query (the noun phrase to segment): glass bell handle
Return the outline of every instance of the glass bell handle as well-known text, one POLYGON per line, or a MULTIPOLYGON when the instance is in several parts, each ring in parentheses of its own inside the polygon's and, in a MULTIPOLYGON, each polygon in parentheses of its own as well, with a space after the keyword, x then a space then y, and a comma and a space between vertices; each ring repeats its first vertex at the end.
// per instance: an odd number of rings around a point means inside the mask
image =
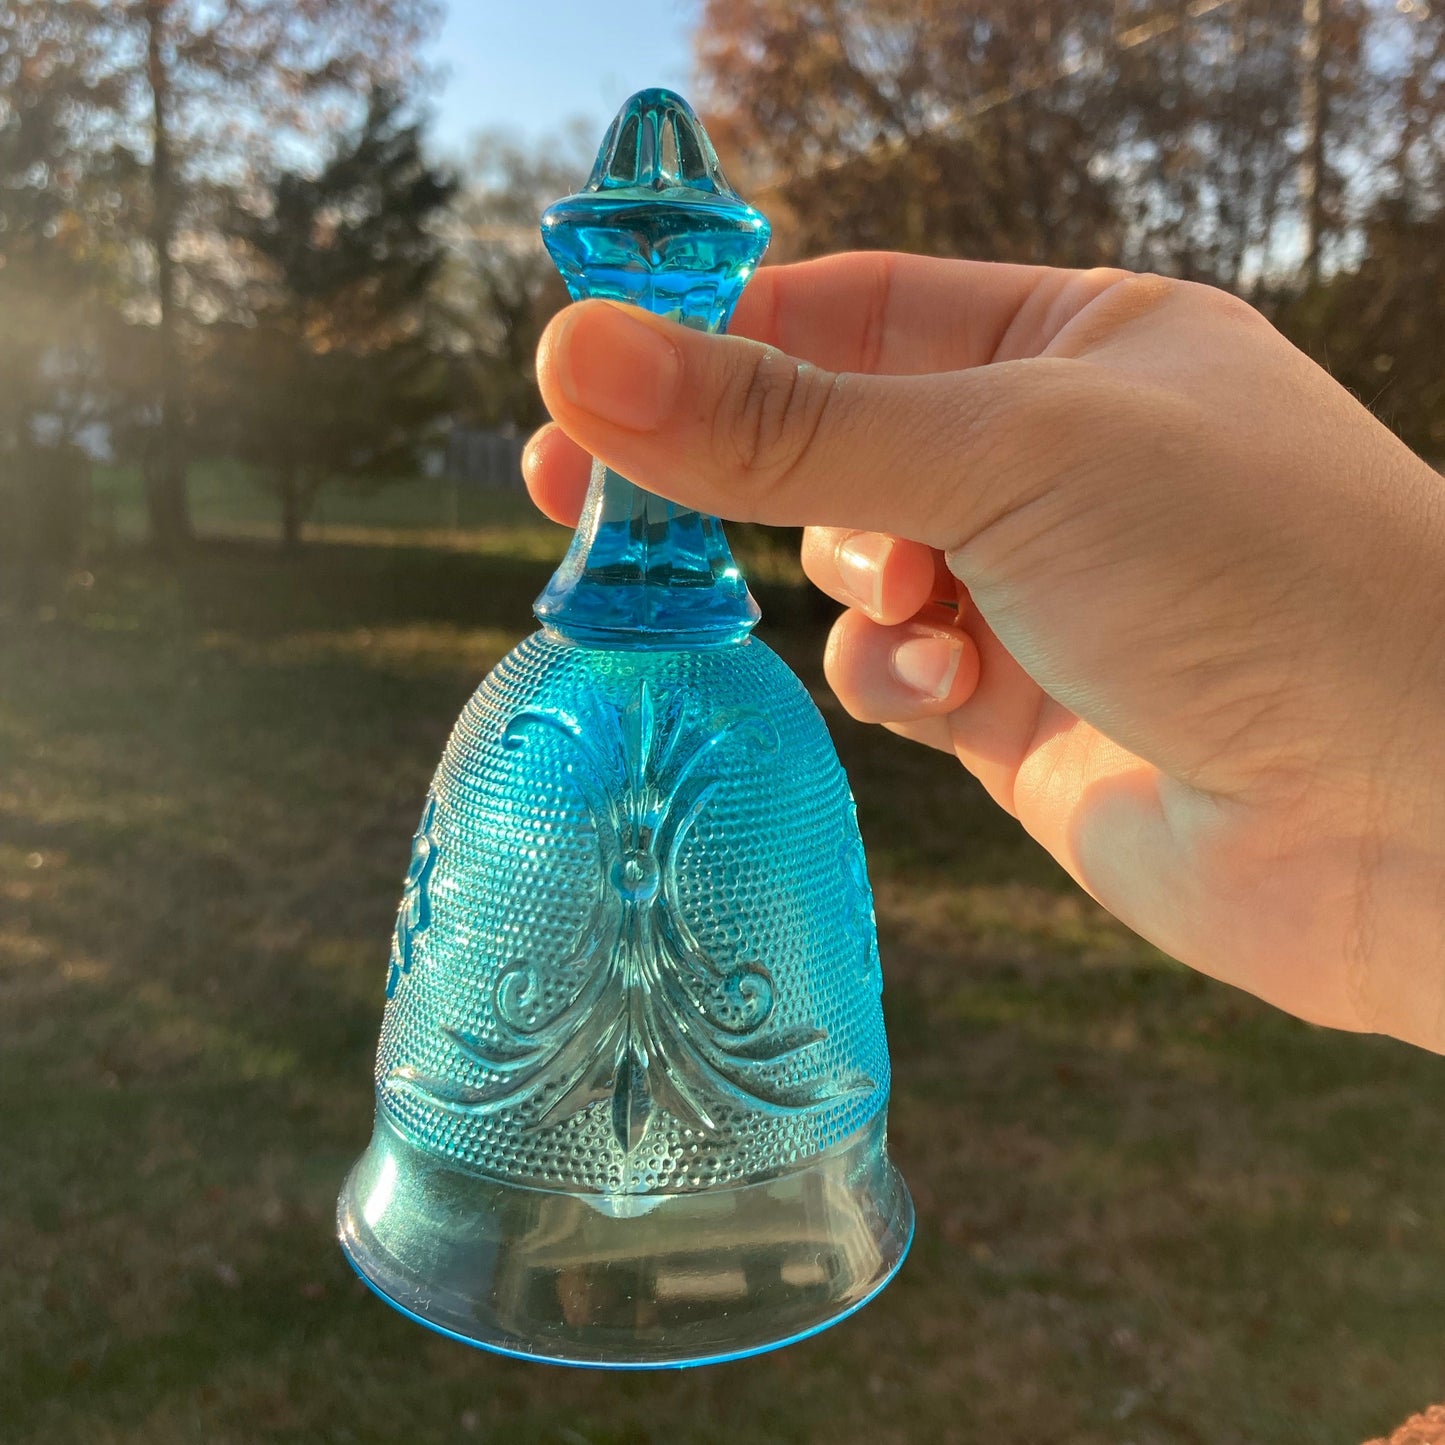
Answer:
MULTIPOLYGON (((724 330, 738 298, 766 248, 770 232, 766 219, 737 195, 724 176, 711 142, 690 105, 673 92, 653 88, 631 97, 609 128, 585 187, 549 208, 542 218, 542 236, 574 300, 597 298, 627 302, 707 331, 724 330)), ((734 642, 746 637, 759 615, 717 520, 658 498, 599 464, 595 466, 587 506, 566 558, 534 608, 542 624, 580 643, 611 647, 689 647, 734 642)))

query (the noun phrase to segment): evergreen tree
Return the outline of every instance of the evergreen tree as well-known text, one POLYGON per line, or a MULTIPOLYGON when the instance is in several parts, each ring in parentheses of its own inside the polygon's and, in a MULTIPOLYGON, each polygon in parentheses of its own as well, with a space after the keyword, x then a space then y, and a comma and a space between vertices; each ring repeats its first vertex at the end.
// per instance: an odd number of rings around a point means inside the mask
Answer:
POLYGON ((563 138, 547 137, 530 148, 499 132, 482 133, 475 142, 448 230, 449 255, 440 297, 449 321, 448 348, 457 372, 458 410, 475 424, 513 429, 533 428, 545 418, 533 376, 533 358, 544 324, 568 299, 560 277, 541 242, 538 221, 543 210, 555 200, 576 190, 590 168, 591 128, 578 126, 563 138))
POLYGON ((456 189, 454 179, 429 165, 422 153, 420 129, 389 92, 377 91, 359 128, 343 140, 317 173, 283 172, 256 205, 236 213, 230 228, 249 262, 251 276, 246 319, 215 328, 207 396, 215 440, 258 468, 279 501, 284 541, 294 547, 321 487, 333 475, 384 477, 412 464, 423 425, 445 405, 442 367, 429 335, 429 295, 444 252, 434 223, 456 189))

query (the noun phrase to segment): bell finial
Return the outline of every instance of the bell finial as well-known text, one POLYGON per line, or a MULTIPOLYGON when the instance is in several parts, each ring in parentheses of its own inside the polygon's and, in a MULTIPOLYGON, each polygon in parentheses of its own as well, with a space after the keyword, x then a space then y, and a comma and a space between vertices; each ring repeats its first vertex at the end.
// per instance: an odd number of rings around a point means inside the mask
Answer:
POLYGON ((738 200, 737 194, 726 180, 715 151, 699 118, 685 99, 669 89, 651 88, 634 94, 621 109, 606 133, 584 191, 598 192, 642 187, 655 192, 696 192, 738 200))
POLYGON ((685 100, 672 91, 656 88, 638 92, 625 103, 606 133, 589 179, 580 191, 555 203, 542 215, 542 236, 574 299, 598 298, 626 301, 703 329, 722 330, 768 244, 771 229, 765 217, 742 199, 726 180, 714 149, 698 117, 685 100))

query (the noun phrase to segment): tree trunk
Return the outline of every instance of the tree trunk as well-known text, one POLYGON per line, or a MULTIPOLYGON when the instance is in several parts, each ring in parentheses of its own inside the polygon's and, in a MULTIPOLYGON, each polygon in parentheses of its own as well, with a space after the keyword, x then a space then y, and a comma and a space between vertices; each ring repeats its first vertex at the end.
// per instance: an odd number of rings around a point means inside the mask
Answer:
POLYGON ((15 467, 15 528, 19 551, 18 603, 22 614, 59 601, 65 577, 81 553, 89 488, 89 463, 83 452, 67 442, 42 447, 25 440, 10 454, 15 467))
POLYGON ((152 95, 153 153, 151 168, 152 212, 151 239, 157 266, 159 378, 159 424, 154 462, 146 470, 146 498, 150 541, 162 553, 174 553, 190 541, 193 534, 187 495, 185 461, 182 448, 183 392, 176 326, 175 272, 172 249, 176 218, 174 165, 169 128, 169 76, 164 49, 165 11, 168 0, 146 0, 145 15, 147 30, 147 73, 152 95))
POLYGON ((1300 164, 1300 186, 1305 229, 1304 278, 1311 288, 1320 281, 1322 243, 1325 226, 1325 133, 1326 127, 1325 50, 1326 0, 1302 0, 1302 27, 1300 57, 1300 106, 1303 141, 1300 164))

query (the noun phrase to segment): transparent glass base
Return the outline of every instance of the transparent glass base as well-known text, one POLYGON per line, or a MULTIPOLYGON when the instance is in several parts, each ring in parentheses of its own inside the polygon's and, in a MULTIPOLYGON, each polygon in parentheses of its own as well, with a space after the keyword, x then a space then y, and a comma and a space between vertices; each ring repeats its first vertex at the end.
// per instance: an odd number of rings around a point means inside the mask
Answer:
POLYGON ((616 1196, 562 1193, 518 1186, 459 1171, 408 1140, 381 1111, 372 1144, 346 1180, 338 1206, 338 1234, 352 1265, 380 1297, 419 1322, 464 1342, 511 1355, 573 1365, 618 1368, 686 1366, 737 1358, 793 1342, 834 1323, 867 1302, 894 1275, 911 1242, 915 1215, 906 1187, 886 1154, 884 1115, 795 1171, 752 1184, 675 1194, 616 1196))

